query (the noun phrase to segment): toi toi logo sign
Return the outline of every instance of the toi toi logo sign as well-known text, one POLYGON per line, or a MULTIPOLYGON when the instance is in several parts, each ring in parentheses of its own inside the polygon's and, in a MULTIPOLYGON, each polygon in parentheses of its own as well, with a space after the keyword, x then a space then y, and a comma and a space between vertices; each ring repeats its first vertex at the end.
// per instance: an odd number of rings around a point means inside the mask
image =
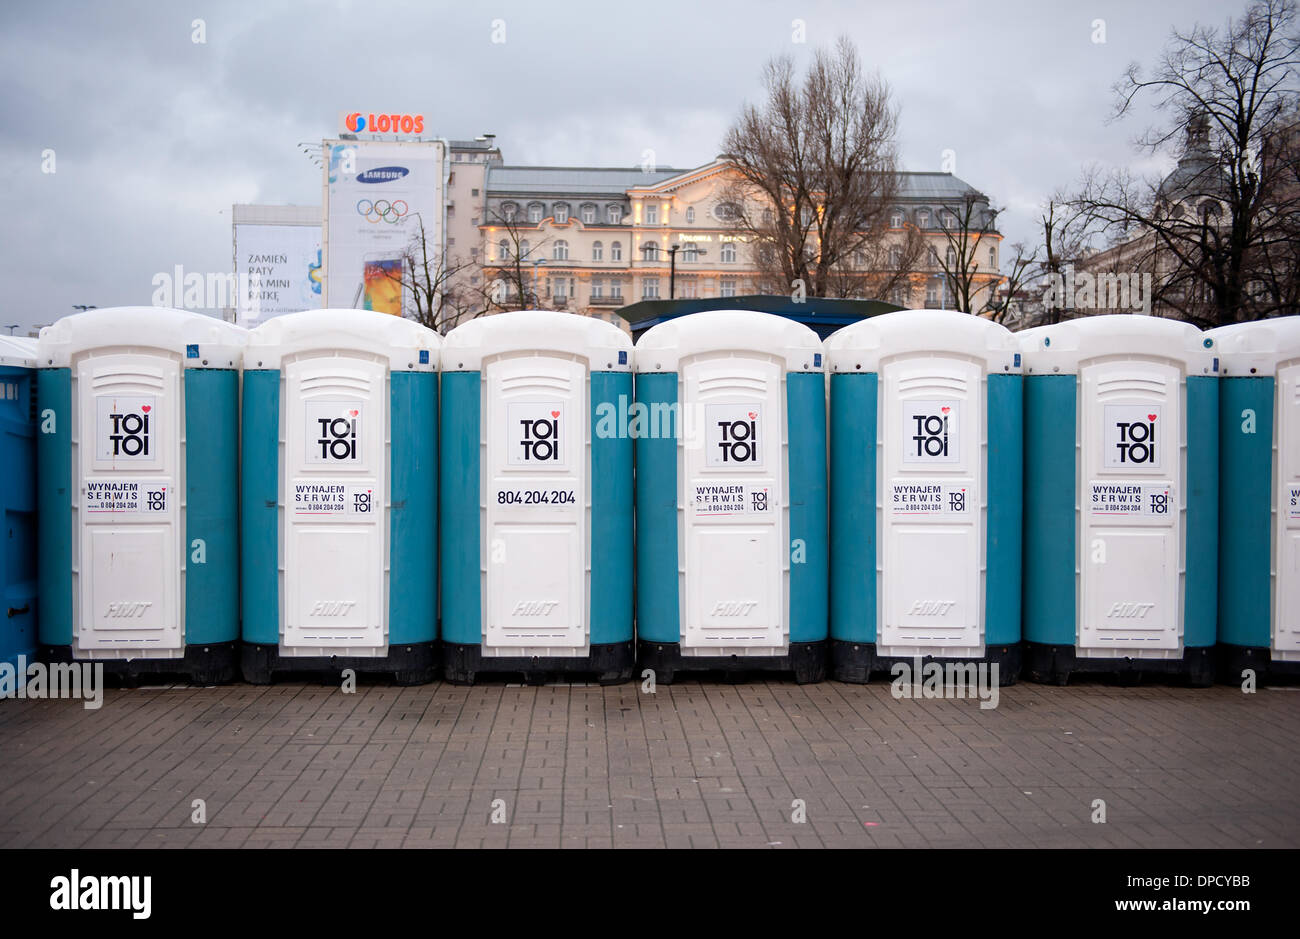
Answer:
POLYGON ((761 466, 762 459, 760 435, 761 419, 761 406, 750 404, 711 405, 707 408, 705 446, 708 466, 761 466))
POLYGON ((151 396, 105 397, 98 400, 97 454, 100 459, 113 460, 154 461, 157 447, 152 446, 153 430, 157 423, 156 400, 151 396))
POLYGON ((1161 410, 1159 405, 1110 405, 1105 407, 1105 466, 1110 467, 1144 467, 1158 468, 1160 464, 1160 451, 1157 434, 1161 410))
POLYGON ((355 462, 359 460, 358 441, 362 426, 363 408, 360 403, 335 400, 309 402, 305 408, 305 457, 307 462, 317 464, 336 464, 342 462, 355 462))
POLYGON ((952 400, 910 400, 903 403, 903 442, 902 451, 905 463, 952 463, 959 461, 957 407, 957 402, 952 400))
POLYGON ((516 403, 508 406, 507 423, 508 462, 512 465, 563 464, 565 460, 562 432, 563 405, 558 402, 535 402, 531 403, 516 403))

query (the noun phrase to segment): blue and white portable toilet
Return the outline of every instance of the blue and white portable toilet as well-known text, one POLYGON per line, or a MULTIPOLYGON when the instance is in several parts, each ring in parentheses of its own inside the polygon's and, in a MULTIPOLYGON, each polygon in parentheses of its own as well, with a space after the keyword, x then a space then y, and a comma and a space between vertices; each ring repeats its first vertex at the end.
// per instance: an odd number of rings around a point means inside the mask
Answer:
POLYGON ((677 672, 708 671, 792 670, 797 682, 817 682, 825 678, 828 628, 827 591, 826 397, 821 342, 810 328, 783 317, 755 311, 717 310, 684 315, 650 328, 637 343, 636 405, 647 425, 637 435, 637 616, 639 665, 654 670, 657 681, 671 682, 677 672))
POLYGON ((825 341, 830 375, 831 640, 833 676, 842 681, 866 682, 873 673, 889 674, 896 663, 925 659, 994 665, 999 683, 1013 684, 1020 670, 1021 613, 1022 385, 1019 345, 1013 333, 997 323, 967 314, 941 310, 909 310, 879 315, 839 330, 825 341))
POLYGON ((1300 315, 1224 326, 1206 333, 1215 340, 1220 358, 1220 480, 1218 674, 1222 681, 1241 683, 1245 669, 1254 670, 1260 678, 1300 675, 1300 315))
POLYGON ((514 673, 534 683, 559 672, 591 675, 604 684, 628 680, 633 668, 633 445, 627 424, 632 395, 632 343, 614 324, 574 314, 549 311, 512 311, 473 320, 449 332, 444 345, 442 465, 442 630, 445 677, 455 683, 472 683, 479 673, 514 673))
POLYGON ((414 321, 372 311, 327 308, 275 317, 251 331, 244 361, 242 490, 242 670, 247 681, 266 684, 278 673, 352 671, 390 674, 398 684, 421 684, 435 678, 437 629, 437 411, 440 336, 414 321))
POLYGON ((1217 604, 1219 364, 1215 340, 1187 323, 1141 315, 1102 315, 1041 327, 1020 334, 1025 373, 1024 675, 1034 680, 1064 683, 1074 672, 1101 671, 1133 678, 1150 672, 1181 675, 1197 686, 1212 683, 1217 604))
POLYGON ((237 538, 239 369, 246 330, 210 317, 167 308, 129 307, 94 310, 64 318, 42 330, 38 344, 38 468, 40 639, 43 655, 54 661, 102 661, 106 670, 132 680, 147 674, 181 675, 204 684, 235 679, 239 631, 237 538))
POLYGON ((0 621, 0 697, 25 682, 26 665, 37 660, 37 622, 35 392, 37 353, 35 339, 0 337, 0 477, 5 480, 0 498, 4 527, 0 534, 0 569, 3 573, 5 618, 0 621), (6 665, 12 670, 12 675, 5 675, 6 665))

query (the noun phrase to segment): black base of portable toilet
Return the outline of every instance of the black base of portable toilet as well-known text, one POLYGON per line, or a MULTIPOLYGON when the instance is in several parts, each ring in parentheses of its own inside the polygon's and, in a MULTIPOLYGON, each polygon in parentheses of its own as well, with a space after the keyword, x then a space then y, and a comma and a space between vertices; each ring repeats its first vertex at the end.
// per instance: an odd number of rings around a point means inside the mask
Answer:
POLYGON ((623 684, 631 679, 635 663, 633 642, 623 642, 591 645, 589 655, 579 658, 528 656, 482 656, 481 645, 445 642, 443 648, 445 680, 455 685, 472 685, 482 675, 499 675, 520 677, 529 684, 543 684, 549 679, 578 676, 593 676, 600 685, 623 684))
POLYGON ((388 655, 380 657, 370 656, 343 656, 287 657, 281 655, 277 645, 245 643, 241 655, 241 665, 244 679, 251 684, 270 684, 275 676, 306 672, 338 673, 345 669, 351 669, 358 674, 375 674, 389 676, 399 685, 416 685, 430 683, 437 677, 438 653, 436 641, 390 646, 388 655))
POLYGON ((832 676, 837 681, 854 684, 866 684, 872 676, 888 681, 892 679, 892 669, 896 663, 904 663, 910 666, 918 657, 923 665, 930 662, 998 665, 999 687, 1014 685, 1022 671, 1022 651, 1019 643, 987 647, 985 654, 976 660, 951 657, 919 656, 878 656, 875 643, 858 643, 842 640, 833 640, 831 648, 832 676))
POLYGON ((640 669, 653 669, 656 683, 671 684, 678 673, 719 671, 732 674, 766 671, 793 672, 796 683, 806 684, 824 681, 827 675, 827 642, 823 640, 789 643, 789 654, 773 656, 746 656, 730 655, 708 656, 682 656, 680 644, 638 640, 638 660, 640 669))
POLYGON ((38 654, 40 660, 48 665, 72 663, 102 665, 105 675, 125 684, 134 684, 146 678, 167 678, 202 685, 228 684, 239 678, 237 641, 218 643, 187 645, 183 656, 169 659, 158 658, 122 659, 74 659, 70 646, 40 646, 38 654))
POLYGON ((1269 647, 1247 647, 1220 643, 1216 648, 1217 681, 1227 684, 1241 684, 1243 671, 1250 669, 1255 672, 1257 685, 1266 682, 1281 682, 1292 683, 1300 681, 1300 661, 1274 661, 1269 647))
POLYGON ((1185 648, 1181 659, 1154 659, 1125 657, 1107 658, 1087 657, 1078 659, 1074 646, 1058 646, 1025 641, 1023 676, 1034 682, 1066 685, 1072 674, 1109 674, 1126 683, 1139 681, 1143 676, 1152 674, 1184 676, 1191 687, 1209 687, 1214 683, 1216 662, 1212 647, 1185 648))

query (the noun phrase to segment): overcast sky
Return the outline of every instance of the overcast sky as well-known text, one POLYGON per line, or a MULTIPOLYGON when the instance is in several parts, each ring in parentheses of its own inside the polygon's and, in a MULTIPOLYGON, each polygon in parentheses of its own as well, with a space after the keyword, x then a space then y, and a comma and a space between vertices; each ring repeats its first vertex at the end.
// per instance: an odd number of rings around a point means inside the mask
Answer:
POLYGON ((637 165, 651 148, 659 164, 688 167, 710 161, 743 101, 759 99, 761 67, 770 56, 789 52, 800 62, 844 32, 857 43, 867 68, 880 69, 901 107, 900 148, 906 170, 939 170, 944 149, 956 151, 956 173, 1007 208, 1000 225, 1009 242, 1034 239, 1035 206, 1088 162, 1123 164, 1153 174, 1169 168, 1173 160, 1138 153, 1130 142, 1155 117, 1150 111, 1107 125, 1112 85, 1130 61, 1153 63, 1173 26, 1222 22, 1246 7, 1237 0, 1006 2, 815 2, 808 0, 597 2, 324 3, 106 2, 0 4, 0 207, 6 220, 0 263, 0 325, 49 323, 81 305, 149 304, 154 274, 182 264, 187 271, 230 271, 232 203, 321 203, 321 173, 296 146, 335 133, 339 111, 422 112, 429 131, 453 139, 494 132, 508 164, 637 165), (206 43, 192 42, 194 18, 205 20, 206 43), (55 173, 41 172, 45 150, 55 151, 55 173), (791 41, 796 18, 805 24, 806 43, 791 41), (505 43, 491 41, 496 19, 505 21, 505 43), (1105 43, 1092 41, 1097 19, 1105 21, 1105 43))

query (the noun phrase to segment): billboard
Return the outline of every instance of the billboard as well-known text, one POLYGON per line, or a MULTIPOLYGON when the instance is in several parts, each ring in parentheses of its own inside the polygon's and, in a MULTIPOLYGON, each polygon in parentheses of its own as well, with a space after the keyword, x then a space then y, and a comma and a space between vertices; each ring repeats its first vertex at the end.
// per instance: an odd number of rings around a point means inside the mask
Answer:
POLYGON ((287 313, 322 307, 322 291, 321 227, 317 225, 277 224, 238 222, 234 225, 235 270, 240 295, 235 310, 237 324, 251 327, 269 318, 287 313))
POLYGON ((402 285, 404 257, 423 226, 432 264, 440 258, 443 235, 444 189, 444 145, 441 141, 409 142, 325 140, 325 256, 326 271, 325 306, 336 308, 363 308, 401 316, 410 299, 402 285))

